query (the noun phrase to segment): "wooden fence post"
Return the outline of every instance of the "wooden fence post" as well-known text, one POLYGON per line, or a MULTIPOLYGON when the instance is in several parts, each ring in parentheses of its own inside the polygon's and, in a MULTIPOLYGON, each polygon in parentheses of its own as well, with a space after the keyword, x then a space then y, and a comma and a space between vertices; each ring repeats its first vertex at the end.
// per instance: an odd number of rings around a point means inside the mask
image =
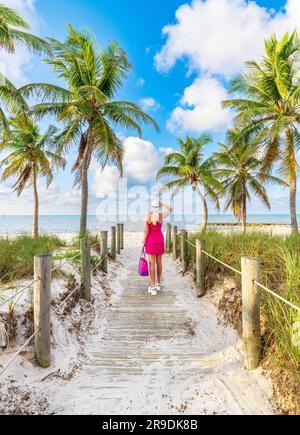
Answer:
POLYGON ((171 251, 171 224, 169 223, 167 224, 166 233, 166 253, 170 253, 171 251))
POLYGON ((241 261, 242 281, 242 306, 243 328, 243 337, 245 346, 246 358, 245 366, 247 370, 255 370, 259 365, 261 354, 261 341, 260 318, 260 310, 261 292, 257 285, 253 282, 255 281, 259 282, 259 262, 256 258, 242 257, 241 261))
POLYGON ((50 344, 50 315, 51 293, 51 279, 52 257, 51 255, 39 255, 34 257, 34 280, 36 281, 34 284, 34 332, 38 331, 35 337, 35 354, 38 364, 43 368, 47 368, 51 365, 50 344))
POLYGON ((121 228, 121 230, 120 228, 121 234, 120 249, 123 250, 124 248, 124 224, 122 224, 124 223, 120 224, 121 228))
POLYGON ((181 230, 181 256, 182 268, 182 272, 184 275, 187 271, 188 263, 188 250, 187 239, 188 235, 186 230, 181 230))
POLYGON ((114 226, 112 227, 111 228, 111 258, 114 260, 116 260, 116 227, 114 226))
POLYGON ((176 260, 178 256, 177 247, 177 226, 173 226, 172 229, 172 246, 173 258, 174 262, 176 260))
POLYGON ((119 255, 121 252, 121 224, 118 223, 116 226, 117 230, 117 234, 116 237, 117 239, 116 250, 119 255))
POLYGON ((101 236, 100 243, 100 261, 101 259, 100 267, 103 272, 107 273, 108 267, 107 269, 107 265, 108 243, 108 232, 106 231, 101 231, 100 238, 101 236))
POLYGON ((89 238, 85 237, 80 240, 81 252, 81 278, 82 284, 81 286, 82 296, 85 300, 90 301, 91 299, 91 261, 90 256, 91 242, 89 238))
POLYGON ((205 250, 205 244, 204 240, 196 238, 196 272, 197 292, 197 296, 200 297, 204 296, 205 292, 205 254, 201 251, 205 250))

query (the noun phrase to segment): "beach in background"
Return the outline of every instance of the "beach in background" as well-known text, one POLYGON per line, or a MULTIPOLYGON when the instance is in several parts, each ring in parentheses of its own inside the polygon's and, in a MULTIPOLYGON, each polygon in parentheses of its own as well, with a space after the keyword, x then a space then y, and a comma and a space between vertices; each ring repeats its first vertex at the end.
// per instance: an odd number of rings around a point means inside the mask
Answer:
MULTIPOLYGON (((47 234, 55 234, 74 233, 78 232, 80 217, 79 215, 44 215, 40 217, 40 232, 47 234)), ((28 215, 0 215, 0 236, 19 234, 30 234, 32 227, 32 216, 28 215)), ((113 225, 117 222, 124 222, 126 226, 126 231, 135 232, 143 231, 143 219, 139 219, 135 216, 131 218, 123 218, 120 216, 116 222, 115 217, 110 218, 104 217, 99 219, 96 215, 88 215, 88 227, 90 231, 108 230, 113 225)), ((290 218, 288 214, 248 214, 248 224, 268 224, 268 230, 281 229, 285 232, 290 222, 290 218)), ((184 220, 175 217, 169 221, 174 225, 178 225, 179 228, 185 228, 191 231, 199 230, 201 216, 196 222, 194 216, 186 216, 184 220)), ((218 223, 223 224, 220 229, 229 229, 234 228, 230 224, 236 223, 236 219, 230 214, 211 214, 209 217, 209 223, 213 224, 218 223)), ((298 214, 298 222, 300 222, 300 217, 298 214)))

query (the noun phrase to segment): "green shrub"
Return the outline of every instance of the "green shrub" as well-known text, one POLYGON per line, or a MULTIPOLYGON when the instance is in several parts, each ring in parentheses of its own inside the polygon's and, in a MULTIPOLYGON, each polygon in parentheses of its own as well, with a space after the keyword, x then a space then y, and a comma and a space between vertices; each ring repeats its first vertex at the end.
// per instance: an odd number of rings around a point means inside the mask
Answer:
POLYGON ((33 273, 33 259, 35 255, 39 255, 51 253, 58 248, 65 246, 65 242, 56 236, 48 236, 45 235, 35 238, 28 236, 21 236, 14 239, 0 238, 0 282, 9 282, 17 279, 30 277, 33 273))

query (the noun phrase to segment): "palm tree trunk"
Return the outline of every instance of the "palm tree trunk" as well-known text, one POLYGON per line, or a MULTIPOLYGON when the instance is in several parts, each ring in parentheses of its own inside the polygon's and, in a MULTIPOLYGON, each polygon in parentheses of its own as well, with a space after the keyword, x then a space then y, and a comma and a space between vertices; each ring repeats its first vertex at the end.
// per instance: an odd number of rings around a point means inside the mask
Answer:
POLYGON ((34 209, 33 222, 32 233, 33 237, 38 237, 39 233, 38 226, 39 206, 39 201, 37 187, 37 179, 36 168, 34 164, 32 171, 32 183, 33 187, 34 205, 34 209))
POLYGON ((242 212, 243 228, 244 232, 246 231, 247 219, 247 199, 245 191, 243 194, 242 205, 242 212))
POLYGON ((203 231, 206 231, 207 227, 208 219, 208 210, 207 203, 205 197, 202 193, 198 186, 195 186, 196 192, 197 190, 198 196, 199 196, 203 206, 204 216, 204 220, 202 228, 203 231))
POLYGON ((291 126, 286 129, 286 140, 288 148, 289 156, 289 160, 290 182, 290 209, 291 229, 292 233, 298 233, 298 225, 297 220, 296 203, 297 181, 297 172, 298 168, 296 159, 295 154, 295 149, 291 126))
POLYGON ((81 173, 81 207, 80 228, 80 235, 82 236, 86 234, 87 230, 87 223, 88 201, 88 196, 89 192, 88 185, 88 168, 85 162, 83 162, 83 165, 81 173))
POLYGON ((89 131, 87 135, 86 145, 82 159, 81 172, 81 206, 80 229, 80 235, 82 236, 86 235, 87 231, 87 226, 88 204, 89 189, 88 186, 88 171, 90 163, 93 146, 92 133, 89 131))
POLYGON ((291 227, 292 233, 298 233, 298 227, 296 209, 296 199, 297 183, 297 179, 296 174, 292 174, 290 178, 290 207, 291 227))

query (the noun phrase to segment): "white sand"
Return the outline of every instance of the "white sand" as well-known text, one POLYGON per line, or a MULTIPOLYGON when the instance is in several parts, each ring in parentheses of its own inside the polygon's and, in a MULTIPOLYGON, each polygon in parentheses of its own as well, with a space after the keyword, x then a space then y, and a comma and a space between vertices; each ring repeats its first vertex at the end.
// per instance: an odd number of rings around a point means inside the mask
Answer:
MULTIPOLYGON (((220 322, 220 315, 207 296, 199 300, 195 296, 195 288, 190 276, 182 277, 176 266, 167 255, 164 260, 165 278, 162 293, 156 296, 149 296, 146 291, 147 279, 138 277, 136 270, 143 233, 125 233, 125 249, 118 263, 110 264, 110 272, 106 278, 100 272, 93 279, 93 305, 81 301, 64 317, 53 314, 52 366, 45 371, 34 364, 32 347, 19 357, 0 379, 0 414, 5 413, 112 414, 269 414, 273 412, 270 402, 272 387, 259 370, 249 373, 244 370, 241 341, 234 330, 220 322)), ((54 286, 54 299, 64 286, 63 281, 55 281, 54 286)), ((0 356, 0 365, 4 366, 11 354, 0 356)))

